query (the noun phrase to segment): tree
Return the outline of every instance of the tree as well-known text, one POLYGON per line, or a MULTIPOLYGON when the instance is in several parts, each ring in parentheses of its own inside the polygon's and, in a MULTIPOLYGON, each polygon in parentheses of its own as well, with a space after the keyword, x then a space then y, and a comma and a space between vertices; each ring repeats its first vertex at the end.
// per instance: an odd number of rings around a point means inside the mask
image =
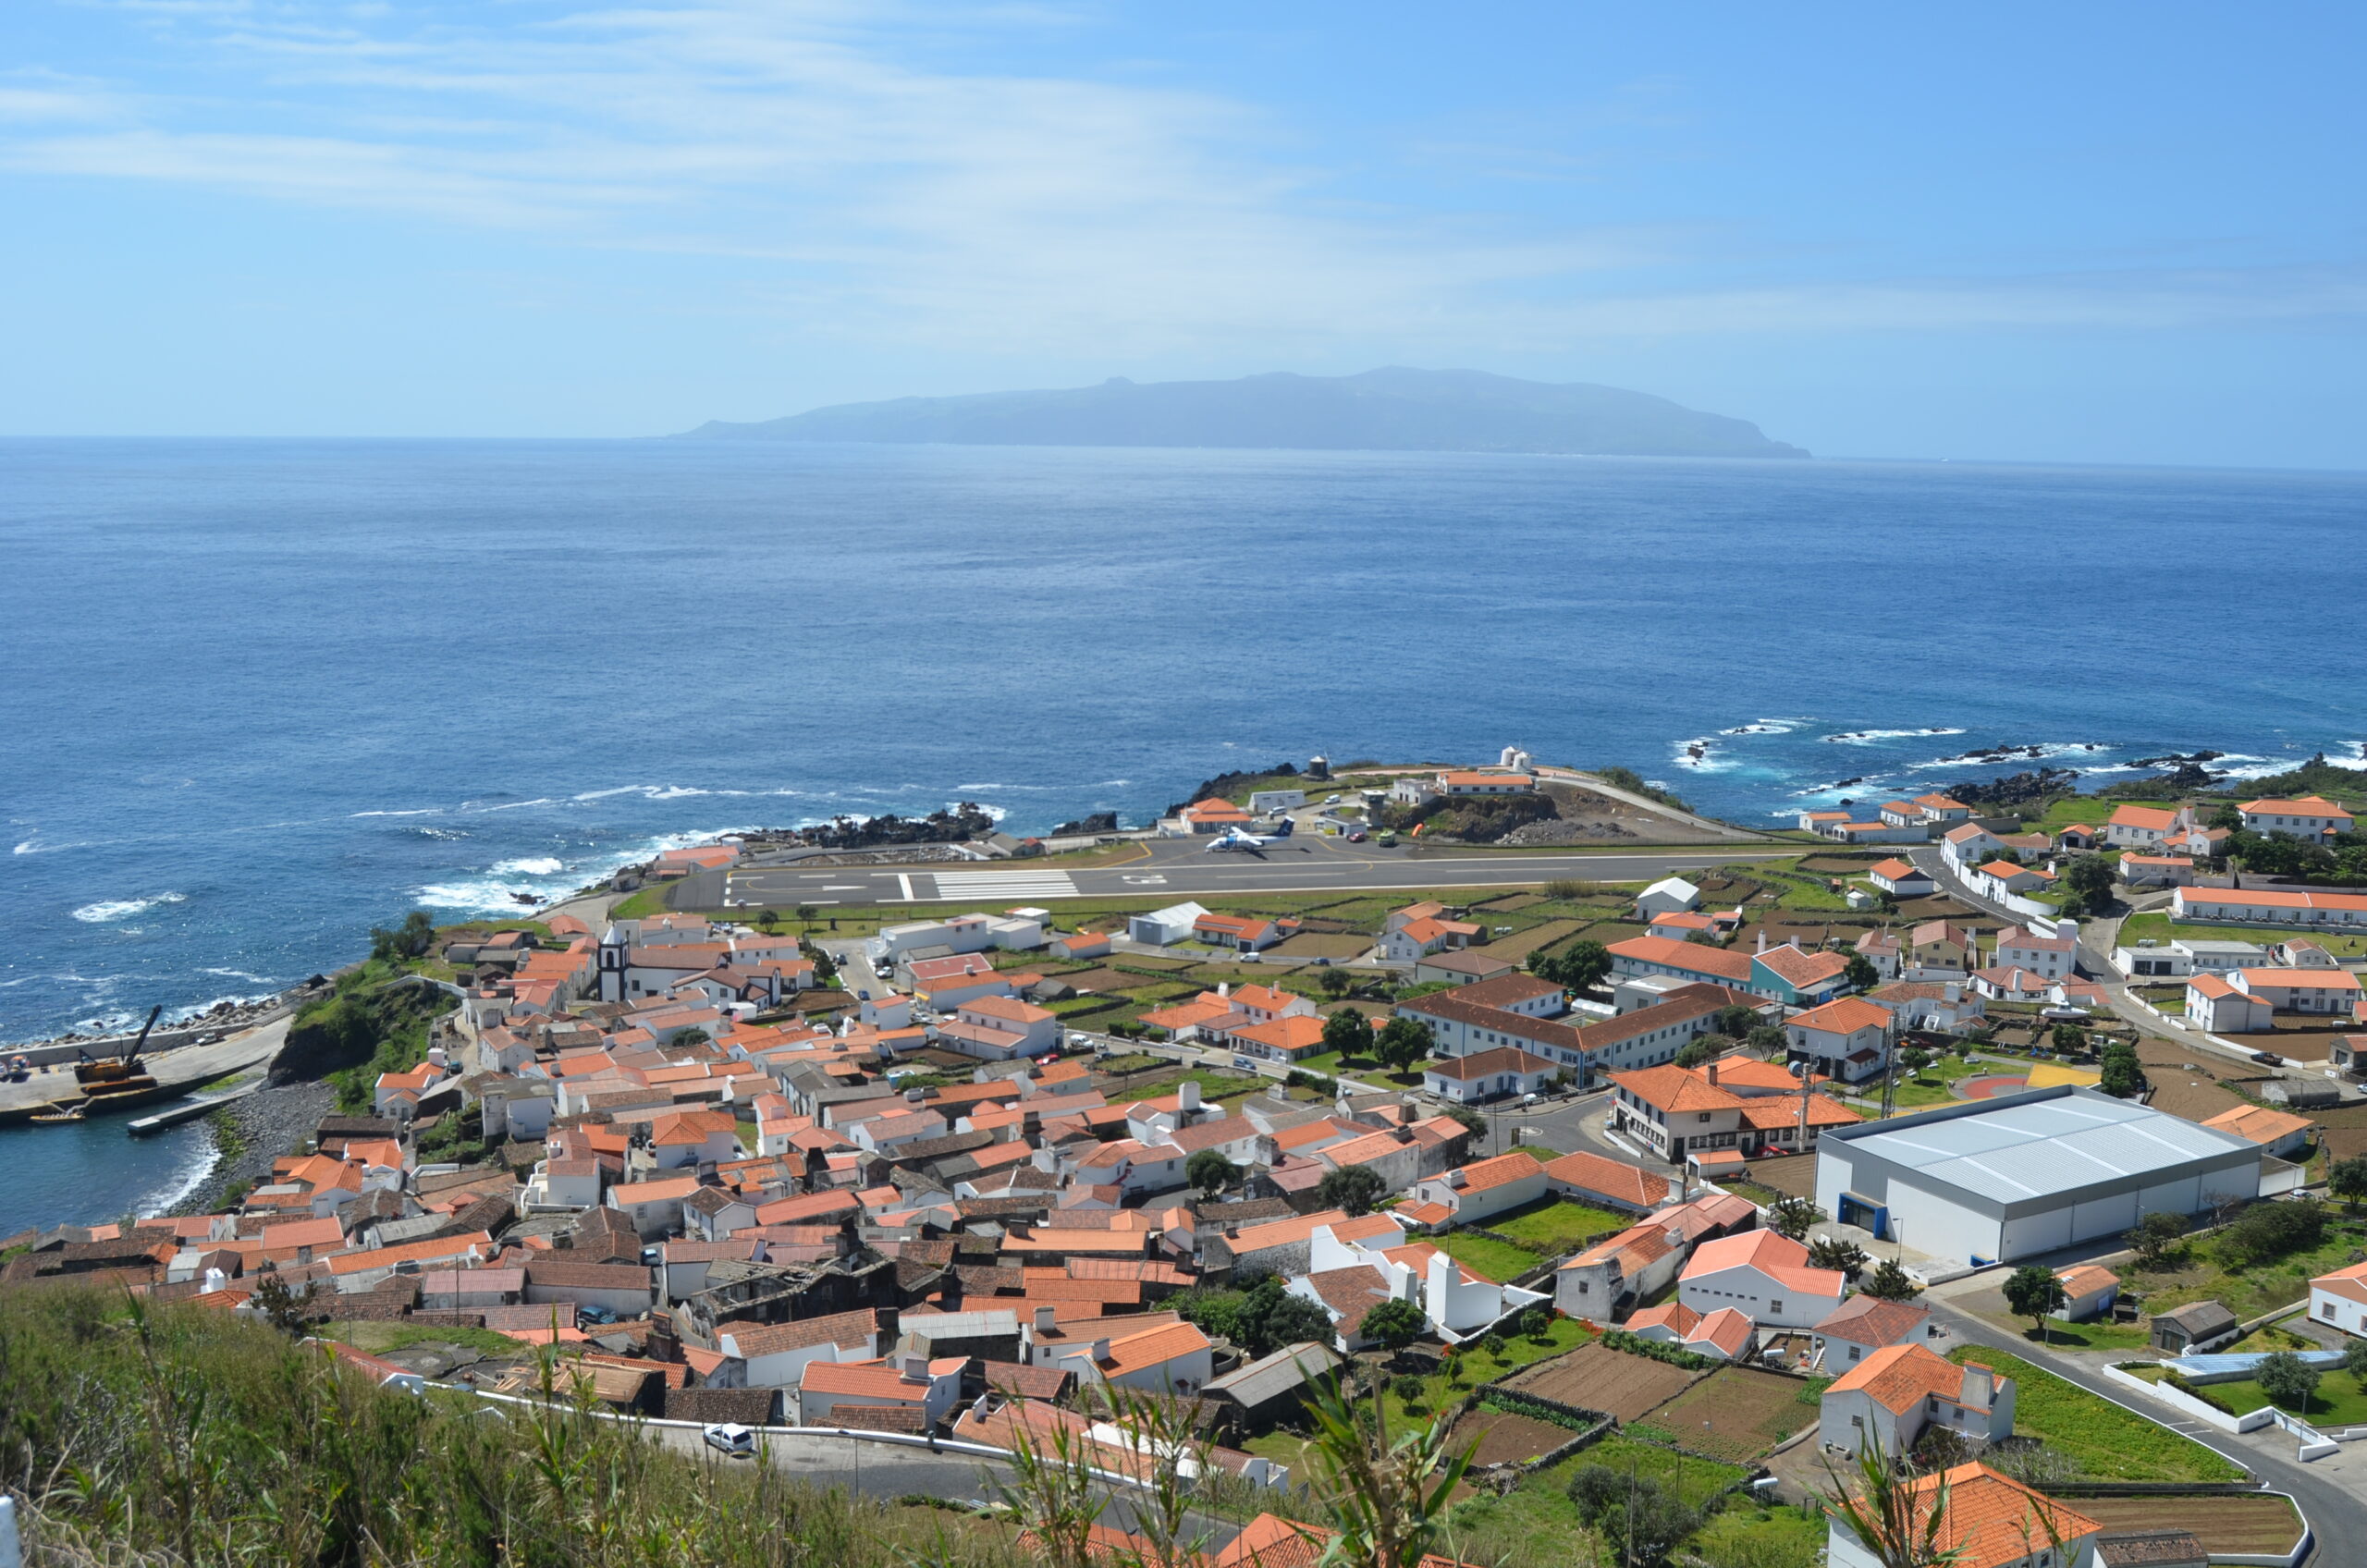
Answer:
POLYGON ((767 907, 759 912, 754 920, 759 928, 768 933, 778 925, 779 917, 778 912, 770 907, 767 907))
POLYGON ((1711 1027, 1716 1033, 1737 1039, 1744 1037, 1761 1021, 1755 1009, 1740 1004, 1730 1004, 1721 1008, 1711 1015, 1711 1027))
POLYGON ((1247 1354, 1259 1357, 1295 1343, 1310 1341, 1329 1345, 1336 1335, 1327 1312, 1318 1304, 1289 1292, 1279 1277, 1268 1274, 1244 1294, 1234 1318, 1234 1341, 1247 1354))
POLYGON ((2055 1024, 2051 1033, 2051 1045, 2056 1052, 2069 1055, 2084 1054, 2088 1049, 2089 1038, 2086 1033, 2075 1024, 2066 1022, 2055 1024))
POLYGON ((1714 1035, 1697 1035, 1680 1047, 1674 1060, 1674 1065, 1683 1068, 1697 1068, 1717 1059, 1723 1042, 1714 1035))
POLYGON ((1336 999, 1343 996, 1351 988, 1353 979, 1344 969, 1334 966, 1321 969, 1316 976, 1316 986, 1328 998, 1336 999))
POLYGON ((1823 1213, 1809 1200, 1802 1196, 1788 1194, 1781 1198, 1766 1211, 1768 1228, 1796 1242, 1804 1239, 1815 1224, 1824 1218, 1823 1213))
POLYGON ((1471 1107, 1457 1103, 1449 1103, 1442 1113, 1461 1126, 1468 1135, 1484 1138, 1488 1133, 1487 1121, 1482 1114, 1471 1107))
POLYGON ((1933 1059, 1930 1052, 1919 1047, 1910 1047, 1901 1053, 1900 1061, 1910 1075, 1919 1074, 1931 1064, 1933 1059))
POLYGON ((270 1324, 285 1333, 295 1334, 303 1330, 311 1312, 313 1286, 308 1282, 300 1292, 290 1288, 275 1269, 261 1273, 255 1286, 254 1304, 270 1324))
POLYGON ((1390 1389, 1409 1411, 1419 1408, 1427 1388, 1425 1379, 1416 1373, 1405 1373, 1398 1376, 1390 1383, 1390 1389))
POLYGON ((2354 1210, 2362 1199, 2367 1199, 2367 1154, 2335 1162, 2327 1172, 2328 1191, 2354 1210))
POLYGON ((2106 1094, 2122 1098, 2133 1097, 2146 1087, 2146 1081, 2133 1045, 2116 1039, 2105 1047, 2103 1055, 2099 1087, 2106 1094))
POLYGON ((1745 1042, 1752 1048, 1770 1052, 1783 1050, 1787 1047, 1788 1038, 1784 1028, 1773 1024, 1761 1024, 1751 1029, 1745 1042))
POLYGON ((371 932, 373 959, 389 962, 423 958, 433 949, 435 935, 434 919, 423 910, 414 910, 408 913, 399 926, 392 930, 374 927, 371 932))
POLYGON ((2115 876, 2114 864, 2100 854, 2086 853, 2072 858, 2063 869, 2062 880, 2069 894, 2072 913, 2083 914, 2101 914, 2110 908, 2115 876))
POLYGON ((2363 1390, 2367 1390, 2367 1340, 2349 1338, 2345 1343, 2342 1366, 2344 1370, 2349 1373, 2363 1390))
POLYGON ((1375 1057, 1387 1068, 1396 1072, 1406 1072, 1429 1057, 1436 1044, 1430 1025, 1418 1020, 1396 1016, 1388 1021, 1375 1037, 1372 1049, 1375 1057))
POLYGON ((1220 1149, 1210 1148, 1196 1152, 1187 1160, 1185 1173, 1187 1184, 1200 1191, 1206 1198, 1211 1199, 1239 1180, 1242 1171, 1220 1149))
POLYGON ((2009 1310, 2017 1316, 2031 1317, 2036 1333, 2044 1336, 2046 1316, 2063 1307, 2067 1303, 2067 1294, 2062 1282, 2052 1270, 2038 1265, 2026 1265, 2017 1268, 2004 1283, 2003 1294, 2009 1310))
POLYGON ((1895 1259, 1885 1259, 1881 1262, 1872 1274, 1860 1283, 1860 1292, 1879 1300, 1907 1302, 1921 1292, 1921 1289, 1895 1259))
POLYGON ((2224 829, 2231 832, 2243 828, 2241 814, 2234 803, 2225 803, 2216 807, 2206 820, 2206 827, 2224 829))
POLYGON ((2138 1264, 2142 1268, 2158 1268, 2168 1261, 2185 1232, 2186 1225, 2183 1216, 2165 1211, 2153 1211, 2141 1217, 2137 1226, 2126 1233, 2125 1239, 2135 1253, 2138 1264))
POLYGON ((693 1046, 710 1043, 712 1039, 711 1034, 704 1028, 693 1026, 674 1035, 670 1044, 681 1046, 693 1046))
POLYGON ((1845 983, 1854 990, 1861 991, 1870 990, 1881 983, 1881 974, 1864 954, 1853 951, 1846 958, 1844 973, 1845 983))
POLYGON ((1571 943, 1552 958, 1552 971, 1537 970, 1540 976, 1573 990, 1585 991, 1597 987, 1612 969, 1612 958, 1603 943, 1590 939, 1581 939, 1571 943))
POLYGON ((1570 1481, 1565 1493, 1581 1516, 1608 1547, 1622 1568, 1661 1568, 1686 1537, 1701 1527, 1703 1512, 1685 1501, 1680 1490, 1659 1478, 1597 1464, 1585 1466, 1570 1481))
POLYGON ((798 921, 803 925, 810 925, 818 912, 816 905, 809 903, 801 903, 795 907, 794 913, 798 921))
POLYGON ((1374 1203, 1383 1193, 1385 1186, 1380 1177, 1365 1166, 1350 1165, 1327 1172, 1316 1189, 1318 1201, 1324 1207, 1343 1209, 1352 1217, 1360 1217, 1370 1212, 1374 1203))
POLYGON ((2320 1372, 2290 1351, 2278 1351, 2269 1354, 2256 1366, 2255 1378, 2262 1390, 2278 1406, 2304 1413, 2320 1379, 2320 1372))
POLYGON ((1369 1022, 1362 1011, 1349 1006, 1328 1015, 1322 1029, 1321 1041, 1324 1048, 1343 1060, 1368 1056, 1374 1042, 1374 1035, 1369 1022))
POLYGON ((1871 1260, 1870 1255, 1859 1245, 1844 1238, 1818 1237, 1809 1243, 1809 1262, 1811 1267, 1832 1270, 1854 1277, 1871 1260))
POLYGON ((1365 1315, 1359 1330, 1363 1337, 1378 1341, 1393 1354, 1410 1345, 1427 1330, 1428 1320, 1421 1307, 1408 1300, 1392 1299, 1377 1305, 1365 1315))
MULTIPOLYGON (((1518 1328, 1522 1334, 1532 1340, 1543 1341, 1550 1338, 1553 1319, 1552 1313, 1542 1306, 1529 1308, 1518 1318, 1518 1328)), ((2367 1341, 2357 1341, 2366 1346, 2367 1341)))

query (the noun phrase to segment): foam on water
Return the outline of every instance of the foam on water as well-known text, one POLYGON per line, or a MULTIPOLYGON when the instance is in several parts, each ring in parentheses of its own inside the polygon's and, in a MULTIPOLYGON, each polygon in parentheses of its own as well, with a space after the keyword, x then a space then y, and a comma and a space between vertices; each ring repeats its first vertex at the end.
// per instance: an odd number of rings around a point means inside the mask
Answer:
POLYGON ((186 895, 178 892, 167 892, 142 898, 96 901, 72 910, 73 919, 91 924, 104 924, 122 920, 159 906, 186 901, 186 895))

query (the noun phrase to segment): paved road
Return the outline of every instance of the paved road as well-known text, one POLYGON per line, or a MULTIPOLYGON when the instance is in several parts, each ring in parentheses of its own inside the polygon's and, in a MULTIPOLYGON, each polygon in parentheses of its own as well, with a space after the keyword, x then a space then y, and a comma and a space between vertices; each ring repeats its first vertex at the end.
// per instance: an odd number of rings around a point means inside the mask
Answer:
POLYGON ((2206 1426, 2104 1379, 2081 1360, 2042 1348, 1929 1293, 1923 1300, 1938 1321, 1961 1341, 1988 1345, 2033 1362, 2093 1393, 2128 1406, 2249 1468, 2267 1487, 2291 1494, 2308 1517, 2320 1545, 2310 1562, 2352 1562, 2356 1544, 2367 1540, 2367 1500, 2358 1489, 2367 1483, 2367 1455, 2349 1446, 2340 1454, 2304 1464, 2296 1456, 2297 1441, 2273 1427, 2263 1433, 2237 1435, 2206 1426))
MULTIPOLYGON (((1407 845, 1387 850, 1296 835, 1256 851, 1211 851, 1203 841, 1164 840, 1145 844, 1145 855, 1127 864, 1098 867, 1005 862, 801 869, 794 865, 735 870, 722 879, 721 893, 728 904, 828 907, 943 903, 1007 907, 1077 898, 1174 898, 1311 891, 1403 890, 1463 887, 1512 888, 1562 878, 1615 881, 1649 880, 1716 864, 1798 854, 1798 847, 1705 846, 1699 849, 1627 853, 1426 853, 1407 845)), ((687 908, 708 895, 700 878, 690 878, 681 900, 687 908)))

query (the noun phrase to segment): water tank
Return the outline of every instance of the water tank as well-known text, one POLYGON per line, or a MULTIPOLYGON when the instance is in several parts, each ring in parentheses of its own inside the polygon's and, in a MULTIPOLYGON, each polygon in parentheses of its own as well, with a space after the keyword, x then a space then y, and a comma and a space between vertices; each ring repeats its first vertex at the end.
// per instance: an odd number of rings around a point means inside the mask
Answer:
POLYGON ((1306 770, 1308 778, 1318 780, 1327 779, 1331 777, 1331 769, 1327 757, 1318 754, 1310 759, 1306 770))

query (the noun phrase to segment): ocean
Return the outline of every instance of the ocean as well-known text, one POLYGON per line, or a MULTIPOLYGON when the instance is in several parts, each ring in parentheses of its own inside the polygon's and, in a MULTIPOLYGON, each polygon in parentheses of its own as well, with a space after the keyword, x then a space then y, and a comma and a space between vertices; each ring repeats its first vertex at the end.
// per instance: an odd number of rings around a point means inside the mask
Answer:
MULTIPOLYGON (((2011 743, 2103 784, 2148 756, 2214 747, 2239 776, 2263 776, 2316 753, 2358 758, 2367 475, 1818 461, 1704 461, 1400 454, 617 442, 0 442, 0 724, 8 761, 0 792, 0 1039, 27 1039, 268 992, 355 956, 371 927, 423 906, 444 920, 514 911, 513 892, 563 893, 657 849, 725 830, 979 802, 1021 831, 1103 809, 1142 822, 1213 772, 1309 757, 1478 760, 1515 743, 1550 761, 1631 766, 1711 813, 1744 820, 2035 766, 1951 760, 2011 743)), ((86 1219, 159 1200, 203 1154, 195 1146, 133 1149, 64 1187, 86 1219)), ((0 1226, 55 1216, 19 1178, 47 1129, 0 1133, 0 1226)))

